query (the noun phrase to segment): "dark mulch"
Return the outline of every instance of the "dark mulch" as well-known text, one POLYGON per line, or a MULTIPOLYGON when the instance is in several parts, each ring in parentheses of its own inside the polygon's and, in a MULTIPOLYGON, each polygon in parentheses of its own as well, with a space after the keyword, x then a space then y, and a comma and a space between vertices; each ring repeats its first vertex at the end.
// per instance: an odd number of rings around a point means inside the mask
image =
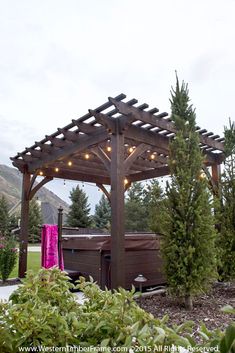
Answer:
POLYGON ((196 324, 198 328, 202 322, 205 324, 208 329, 213 330, 217 328, 225 329, 230 322, 235 320, 235 315, 231 315, 221 312, 221 308, 228 304, 235 308, 235 283, 231 284, 218 284, 213 287, 209 293, 200 296, 194 300, 194 307, 192 311, 185 310, 184 305, 179 300, 173 299, 167 295, 154 295, 150 297, 142 298, 141 302, 137 300, 142 308, 151 313, 156 317, 160 318, 166 315, 170 316, 168 323, 171 327, 174 324, 179 325, 189 320, 193 320, 196 324))
POLYGON ((0 287, 5 286, 9 286, 14 285, 21 284, 21 281, 17 278, 12 278, 14 279, 9 279, 4 282, 1 280, 0 281, 0 287))

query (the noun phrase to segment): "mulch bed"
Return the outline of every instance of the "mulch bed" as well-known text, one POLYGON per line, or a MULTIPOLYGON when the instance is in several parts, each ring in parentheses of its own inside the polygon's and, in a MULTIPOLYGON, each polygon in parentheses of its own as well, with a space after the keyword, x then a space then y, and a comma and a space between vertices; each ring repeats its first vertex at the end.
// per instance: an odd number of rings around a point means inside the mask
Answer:
POLYGON ((1 280, 0 281, 0 287, 7 286, 15 285, 23 283, 17 278, 12 278, 14 279, 9 279, 4 282, 1 280))
POLYGON ((227 314, 220 311, 226 305, 232 305, 235 309, 235 283, 231 283, 229 284, 216 284, 209 293, 200 296, 194 300, 194 307, 192 311, 187 311, 179 300, 172 298, 166 294, 160 295, 154 295, 150 297, 142 298, 141 303, 138 299, 138 303, 142 308, 151 313, 156 317, 160 318, 166 315, 170 316, 168 323, 170 327, 175 324, 179 325, 189 320, 193 320, 198 328, 202 322, 204 323, 208 329, 213 330, 217 328, 225 329, 231 321, 235 321, 235 315, 227 314))

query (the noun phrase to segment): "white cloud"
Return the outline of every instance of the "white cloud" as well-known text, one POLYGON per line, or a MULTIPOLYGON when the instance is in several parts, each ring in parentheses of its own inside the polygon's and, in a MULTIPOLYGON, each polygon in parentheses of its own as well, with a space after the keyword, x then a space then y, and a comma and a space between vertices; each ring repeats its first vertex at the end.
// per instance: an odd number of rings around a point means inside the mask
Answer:
POLYGON ((33 2, 29 0, 0 2, 0 109, 1 129, 0 136, 4 142, 1 155, 6 164, 8 157, 47 134, 52 133, 57 127, 66 125, 71 119, 85 114, 88 108, 93 108, 103 103, 107 98, 123 92, 144 102, 169 112, 169 91, 175 80, 174 73, 176 68, 180 78, 189 83, 190 95, 197 112, 198 122, 201 126, 220 134, 227 121, 228 116, 235 117, 234 98, 235 64, 235 52, 234 48, 235 32, 234 22, 235 4, 234 0, 217 1, 207 0, 190 1, 182 0, 148 0, 144 2, 140 0, 102 0, 98 1, 56 0, 33 2))

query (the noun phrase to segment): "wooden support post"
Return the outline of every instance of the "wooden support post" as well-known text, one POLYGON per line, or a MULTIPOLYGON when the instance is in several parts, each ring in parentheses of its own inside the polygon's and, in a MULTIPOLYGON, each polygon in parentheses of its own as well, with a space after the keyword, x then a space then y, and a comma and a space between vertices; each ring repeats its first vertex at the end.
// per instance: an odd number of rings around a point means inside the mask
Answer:
POLYGON ((221 171, 221 166, 217 164, 213 164, 211 167, 212 171, 212 179, 214 183, 217 187, 218 189, 220 177, 221 171))
POLYGON ((125 286, 125 246, 124 223, 124 135, 119 133, 119 129, 117 129, 116 133, 111 136, 111 145, 112 149, 111 156, 111 288, 114 289, 125 286))
POLYGON ((58 210, 58 267, 60 267, 61 262, 62 246, 62 232, 63 216, 63 208, 60 206, 58 210))
POLYGON ((19 263, 18 274, 19 278, 24 278, 27 270, 27 260, 28 240, 28 236, 29 214, 29 194, 31 178, 29 173, 25 172, 23 175, 22 191, 21 210, 21 218, 20 235, 19 240, 20 238, 19 251, 19 263))

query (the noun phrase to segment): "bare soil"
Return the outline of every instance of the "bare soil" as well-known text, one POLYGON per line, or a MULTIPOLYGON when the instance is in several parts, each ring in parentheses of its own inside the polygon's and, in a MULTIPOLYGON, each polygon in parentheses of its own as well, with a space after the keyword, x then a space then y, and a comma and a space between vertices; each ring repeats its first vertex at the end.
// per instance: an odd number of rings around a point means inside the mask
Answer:
POLYGON ((21 281, 17 278, 12 278, 14 279, 9 279, 4 282, 1 280, 0 281, 0 287, 5 286, 9 286, 14 285, 21 284, 21 281))
POLYGON ((235 315, 223 313, 221 310, 225 305, 232 305, 235 309, 235 283, 222 284, 218 283, 211 289, 209 293, 200 296, 194 299, 194 307, 192 311, 187 311, 185 308, 183 303, 179 299, 175 299, 166 294, 158 295, 154 295, 150 297, 142 298, 142 301, 138 300, 138 303, 142 308, 151 313, 156 317, 160 318, 166 315, 170 316, 168 323, 170 327, 175 324, 179 325, 189 320, 193 320, 198 328, 203 322, 209 330, 213 330, 217 328, 225 329, 231 321, 235 321, 235 315))

